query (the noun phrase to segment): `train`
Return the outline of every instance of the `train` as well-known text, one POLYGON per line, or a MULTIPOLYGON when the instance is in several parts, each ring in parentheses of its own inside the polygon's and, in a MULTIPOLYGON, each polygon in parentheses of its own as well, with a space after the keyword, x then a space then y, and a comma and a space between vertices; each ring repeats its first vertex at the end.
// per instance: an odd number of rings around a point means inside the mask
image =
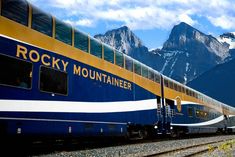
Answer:
POLYGON ((235 132, 235 108, 231 106, 218 101, 185 85, 165 76, 159 72, 108 45, 77 29, 70 25, 63 22, 51 15, 42 11, 25 0, 0 0, 0 84, 0 136, 15 137, 15 136, 28 137, 47 136, 76 137, 111 136, 137 138, 143 139, 151 135, 169 134, 174 137, 183 134, 191 134, 225 132, 235 132))

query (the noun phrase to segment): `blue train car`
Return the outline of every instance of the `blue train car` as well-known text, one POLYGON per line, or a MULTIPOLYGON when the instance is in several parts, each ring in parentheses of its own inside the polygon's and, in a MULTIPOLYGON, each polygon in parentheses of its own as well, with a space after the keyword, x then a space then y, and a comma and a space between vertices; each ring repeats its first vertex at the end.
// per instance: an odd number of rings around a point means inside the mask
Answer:
POLYGON ((101 42, 41 11, 24 0, 0 0, 1 4, 0 29, 0 68, 1 72, 0 79, 0 134, 11 136, 19 134, 25 136, 124 136, 143 138, 150 134, 163 134, 168 133, 174 136, 181 133, 194 133, 228 131, 233 131, 235 124, 235 109, 162 75, 162 74, 101 42))

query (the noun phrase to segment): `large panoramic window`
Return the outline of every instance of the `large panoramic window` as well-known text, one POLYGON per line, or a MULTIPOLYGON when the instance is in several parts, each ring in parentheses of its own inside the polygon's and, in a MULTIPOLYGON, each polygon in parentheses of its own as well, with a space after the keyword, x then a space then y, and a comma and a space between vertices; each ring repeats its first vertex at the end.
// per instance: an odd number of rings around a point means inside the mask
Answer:
POLYGON ((113 49, 105 45, 104 46, 104 59, 109 62, 114 63, 114 53, 113 49))
POLYGON ((124 65, 124 61, 123 54, 121 52, 115 51, 115 64, 121 67, 125 66, 124 65))
POLYGON ((54 93, 58 94, 67 95, 68 91, 67 86, 68 79, 67 81, 67 73, 60 71, 47 67, 42 66, 40 69, 40 90, 46 92, 54 93))
POLYGON ((2 0, 2 6, 1 15, 12 20, 24 25, 27 26, 28 22, 28 5, 26 0, 2 0))
POLYGON ((165 87, 169 87, 169 83, 168 79, 165 78, 164 81, 164 85, 165 87))
POLYGON ((155 82, 160 83, 160 75, 157 73, 153 74, 155 75, 154 79, 155 77, 155 82))
POLYGON ((149 70, 149 74, 148 72, 149 76, 149 79, 153 81, 154 81, 154 71, 153 70, 149 70))
POLYGON ((52 36, 52 19, 51 15, 46 14, 41 11, 38 9, 34 7, 32 10, 32 28, 36 30, 49 36, 52 36))
POLYGON ((142 66, 142 76, 146 78, 148 78, 148 68, 146 66, 142 66))
POLYGON ((0 69, 1 73, 0 78, 0 84, 5 85, 13 86, 27 89, 31 88, 32 84, 31 82, 32 78, 32 63, 18 59, 0 54, 0 69))
POLYGON ((102 58, 102 44, 98 41, 95 39, 91 38, 90 41, 90 54, 91 54, 100 58, 102 58))
POLYGON ((132 72, 133 70, 133 62, 132 58, 131 58, 127 56, 125 56, 125 69, 126 69, 132 72))
POLYGON ((134 72, 139 75, 141 75, 141 64, 139 62, 135 61, 134 64, 134 72))
POLYGON ((55 30, 56 30, 55 37, 56 39, 61 41, 67 44, 72 45, 72 28, 68 25, 64 23, 57 20, 56 19, 55 30))
POLYGON ((88 52, 88 36, 81 32, 77 31, 75 31, 74 36, 74 46, 79 49, 83 51, 88 52))

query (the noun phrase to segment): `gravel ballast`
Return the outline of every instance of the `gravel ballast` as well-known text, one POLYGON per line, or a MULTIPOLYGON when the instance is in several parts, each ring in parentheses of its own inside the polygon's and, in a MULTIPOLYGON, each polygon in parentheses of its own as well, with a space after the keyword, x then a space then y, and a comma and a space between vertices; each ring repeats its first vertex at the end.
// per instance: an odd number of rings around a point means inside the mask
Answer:
MULTIPOLYGON (((111 147, 99 148, 95 149, 81 150, 67 152, 65 151, 54 153, 42 155, 38 155, 41 157, 72 157, 76 156, 83 157, 132 157, 147 156, 152 154, 169 150, 176 149, 193 145, 203 144, 203 143, 220 141, 221 140, 227 140, 234 139, 235 141, 235 135, 222 135, 224 136, 204 137, 200 138, 196 138, 177 140, 173 140, 154 142, 144 143, 138 144, 134 144, 119 146, 111 147)), ((222 151, 218 149, 211 151, 207 154, 204 154, 204 156, 224 156, 222 155, 228 153, 229 148, 228 147, 226 151, 222 151)), ((230 149, 232 156, 235 155, 235 142, 231 147, 230 149)), ((209 149, 210 145, 208 145, 209 149)))

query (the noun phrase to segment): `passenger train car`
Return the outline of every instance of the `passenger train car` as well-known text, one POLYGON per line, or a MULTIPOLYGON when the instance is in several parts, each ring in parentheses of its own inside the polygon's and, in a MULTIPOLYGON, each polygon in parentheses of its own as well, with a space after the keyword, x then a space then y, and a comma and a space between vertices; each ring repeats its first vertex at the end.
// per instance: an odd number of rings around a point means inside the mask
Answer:
POLYGON ((0 0, 0 72, 0 135, 5 136, 75 136, 81 137, 86 136, 122 136, 143 138, 151 134, 170 134, 174 136, 183 133, 194 133, 226 131, 232 132, 235 127, 235 108, 213 99, 165 76, 132 58, 80 31, 33 6, 24 0, 0 0))

